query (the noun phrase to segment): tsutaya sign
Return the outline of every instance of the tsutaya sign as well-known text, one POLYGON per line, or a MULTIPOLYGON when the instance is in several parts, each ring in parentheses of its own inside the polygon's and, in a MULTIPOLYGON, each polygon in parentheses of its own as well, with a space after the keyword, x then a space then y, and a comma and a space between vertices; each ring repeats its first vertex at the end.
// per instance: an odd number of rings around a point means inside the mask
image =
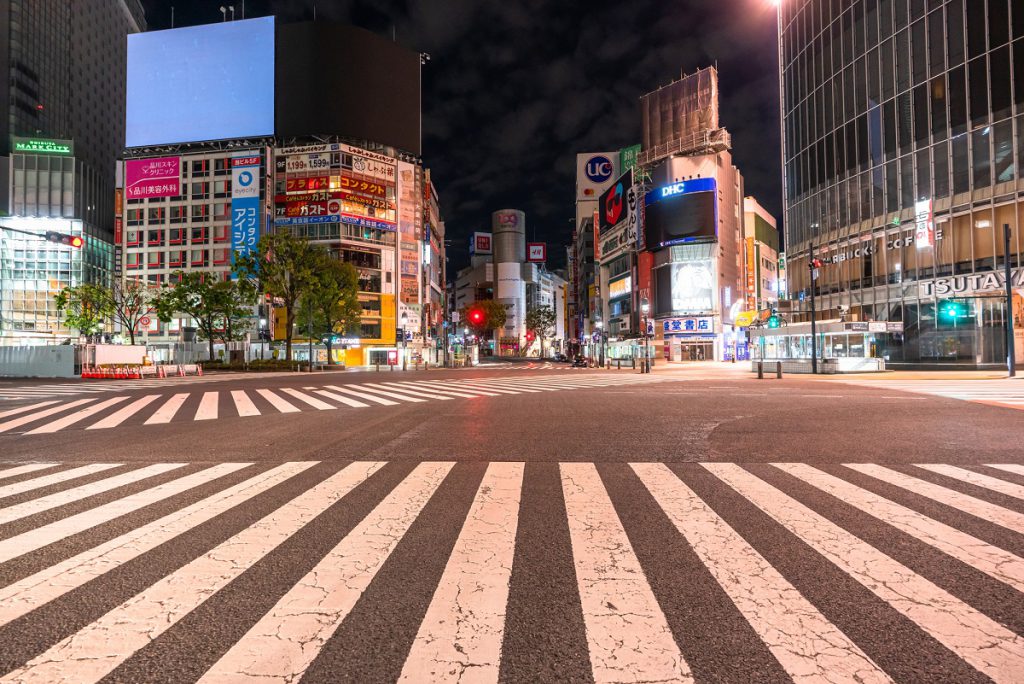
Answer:
MULTIPOLYGON (((992 271, 976 274, 952 276, 919 283, 919 292, 921 297, 960 295, 988 292, 995 294, 1002 294, 1005 288, 1005 277, 1003 271, 992 271)), ((1017 288, 1024 287, 1024 268, 1018 268, 1011 272, 1012 285, 1017 288)))

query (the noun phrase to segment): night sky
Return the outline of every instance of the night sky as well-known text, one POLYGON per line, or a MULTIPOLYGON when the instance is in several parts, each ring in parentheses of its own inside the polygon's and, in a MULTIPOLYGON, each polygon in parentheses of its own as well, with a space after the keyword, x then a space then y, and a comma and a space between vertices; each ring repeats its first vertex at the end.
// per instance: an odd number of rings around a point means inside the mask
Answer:
MULTIPOLYGON (((632 0, 628 2, 512 0, 246 0, 245 17, 275 14, 283 21, 314 18, 341 20, 396 39, 404 47, 431 54, 423 73, 423 157, 441 196, 452 267, 467 264, 467 237, 476 230, 489 230, 492 210, 517 207, 527 213, 527 238, 548 242, 550 266, 562 265, 574 215, 575 152, 614 150, 640 142, 639 96, 706 65, 717 64, 720 78, 721 122, 732 134, 734 161, 746 178, 746 189, 781 221, 781 187, 775 11, 767 0, 632 0)), ((241 18, 242 0, 142 0, 150 29, 170 28, 173 4, 176 27, 221 21, 220 5, 234 4, 237 18, 241 18)))

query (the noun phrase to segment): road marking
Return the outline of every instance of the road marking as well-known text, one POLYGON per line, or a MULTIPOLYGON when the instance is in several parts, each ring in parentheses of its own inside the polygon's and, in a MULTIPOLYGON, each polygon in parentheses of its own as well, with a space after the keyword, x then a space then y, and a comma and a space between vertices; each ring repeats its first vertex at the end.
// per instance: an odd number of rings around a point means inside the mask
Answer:
POLYGON ((958 510, 1017 532, 1024 533, 1024 514, 1004 508, 980 499, 883 467, 872 464, 842 464, 846 467, 888 483, 934 500, 958 510))
POLYGON ((16 476, 55 467, 59 464, 56 463, 33 463, 0 470, 0 479, 5 479, 16 476))
POLYGON ((69 669, 74 670, 74 680, 81 684, 98 681, 161 634, 351 491, 385 464, 379 462, 352 464, 303 493, 211 550, 167 576, 6 676, 0 681, 49 682, 61 680, 69 669))
POLYGON ((4 508, 0 512, 0 524, 4 524, 99 494, 185 466, 185 463, 164 463, 151 465, 108 478, 4 508))
POLYGON ((217 419, 218 415, 218 404, 219 392, 215 391, 206 392, 205 391, 195 414, 194 419, 196 421, 217 419))
POLYGON ((320 395, 351 407, 359 408, 362 407, 368 407, 368 404, 349 398, 333 392, 313 387, 307 387, 306 390, 311 390, 320 395))
POLYGON ((452 400, 453 397, 432 393, 409 387, 392 387, 390 386, 398 383, 391 383, 387 384, 379 383, 368 383, 364 386, 377 392, 381 388, 390 391, 395 391, 412 396, 423 397, 430 399, 443 400, 452 400))
POLYGON ((523 392, 532 393, 540 393, 542 390, 510 385, 507 386, 503 385, 499 386, 492 383, 467 381, 458 382, 457 387, 464 387, 474 391, 480 391, 495 392, 501 394, 518 394, 523 392), (509 388, 514 386, 514 390, 509 388))
POLYGON ((594 682, 653 681, 692 682, 693 678, 688 665, 680 651, 594 465, 587 463, 561 463, 560 469, 574 564, 585 626, 594 682))
POLYGON ((284 399, 267 389, 257 389, 257 393, 263 397, 276 409, 282 413, 290 413, 299 412, 300 409, 284 399))
POLYGON ((254 403, 245 392, 244 390, 234 390, 230 392, 239 417, 248 417, 261 415, 261 413, 254 403))
POLYGON ((25 434, 46 434, 53 433, 78 422, 112 406, 125 401, 128 397, 115 397, 87 407, 29 431, 25 434))
POLYGON ((400 390, 403 387, 409 387, 413 389, 427 390, 444 395, 448 397, 477 398, 483 395, 498 396, 497 394, 491 393, 486 393, 482 391, 471 392, 461 389, 455 390, 449 388, 441 383, 435 384, 425 381, 421 382, 389 383, 381 383, 387 387, 393 387, 400 390))
POLYGON ((7 561, 88 529, 92 528, 139 509, 204 484, 251 465, 247 463, 224 463, 209 468, 88 510, 0 541, 0 564, 7 561))
POLYGON ((949 526, 806 464, 786 463, 771 465, 824 491, 842 501, 872 516, 966 564, 1020 591, 1024 591, 1024 559, 949 526))
POLYGON ((823 615, 762 556, 667 467, 659 463, 633 463, 631 467, 737 608, 793 680, 799 682, 847 681, 852 682, 891 682, 890 678, 840 630, 823 615))
POLYGON ((136 400, 107 417, 86 428, 87 430, 112 428, 117 426, 140 411, 140 410, 160 397, 162 395, 147 395, 136 400))
POLYGON ((0 498, 4 498, 36 489, 64 482, 73 479, 100 472, 121 466, 121 463, 97 463, 90 464, 67 470, 0 487, 0 498))
POLYGON ((152 522, 23 579, 0 590, 0 627, 129 561, 247 501, 313 466, 317 461, 285 463, 152 522))
POLYGON ((454 464, 425 462, 420 464, 308 573, 291 588, 199 681, 205 682, 280 681, 297 681, 317 656, 321 647, 342 623, 454 464))
POLYGON ((1019 674, 1024 671, 1024 639, 832 522, 735 464, 719 463, 701 463, 704 467, 835 565, 975 668, 996 682, 1019 682, 1019 674))
POLYGON ((489 464, 403 667, 400 682, 461 682, 471 669, 473 680, 498 682, 498 678, 523 479, 524 464, 503 462, 489 464))
POLYGON ((341 392, 383 405, 393 406, 399 404, 397 402, 370 394, 357 392, 344 387, 328 385, 326 388, 337 392, 341 392))
POLYGON ((49 401, 45 401, 25 406, 15 408, 0 412, 0 418, 1 418, 38 409, 57 403, 55 399, 49 401))
POLYGON ((1024 487, 1010 482, 951 465, 933 464, 916 464, 917 467, 980 487, 994 491, 1015 498, 1024 499, 1024 487))
POLYGON ((18 418, 0 424, 0 433, 6 432, 13 429, 60 412, 95 401, 95 398, 86 398, 66 403, 62 403, 57 406, 49 408, 18 418))
POLYGON ((393 391, 387 391, 363 385, 353 385, 361 391, 379 394, 391 398, 414 403, 422 403, 427 401, 425 399, 398 393, 393 391))
POLYGON ((337 407, 293 388, 288 387, 280 389, 281 391, 319 410, 335 410, 337 407))
POLYGON ((986 464, 987 467, 999 469, 1008 472, 1020 475, 1024 475, 1024 465, 1010 464, 986 464))
POLYGON ((169 423, 174 416, 186 400, 190 395, 187 393, 178 393, 169 398, 152 416, 145 421, 145 425, 169 423))

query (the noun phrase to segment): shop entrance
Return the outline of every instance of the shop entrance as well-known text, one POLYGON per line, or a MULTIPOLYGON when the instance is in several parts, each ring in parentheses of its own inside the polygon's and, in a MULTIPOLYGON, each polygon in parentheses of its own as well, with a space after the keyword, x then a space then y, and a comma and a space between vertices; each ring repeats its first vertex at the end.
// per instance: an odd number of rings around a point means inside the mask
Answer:
POLYGON ((680 345, 681 357, 680 361, 702 361, 714 359, 714 345, 710 342, 696 342, 694 343, 684 343, 680 345))

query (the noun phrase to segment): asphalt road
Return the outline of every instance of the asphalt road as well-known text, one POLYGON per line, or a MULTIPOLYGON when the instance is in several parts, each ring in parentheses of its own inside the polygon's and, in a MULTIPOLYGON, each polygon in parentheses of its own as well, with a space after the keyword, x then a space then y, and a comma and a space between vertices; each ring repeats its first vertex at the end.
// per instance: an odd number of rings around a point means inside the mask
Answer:
POLYGON ((755 379, 737 369, 695 366, 652 373, 521 366, 475 370, 206 377, 158 383, 0 382, 0 682, 232 682, 635 681, 760 682, 1021 682, 1024 674, 1024 381, 850 381, 816 378, 755 379))

